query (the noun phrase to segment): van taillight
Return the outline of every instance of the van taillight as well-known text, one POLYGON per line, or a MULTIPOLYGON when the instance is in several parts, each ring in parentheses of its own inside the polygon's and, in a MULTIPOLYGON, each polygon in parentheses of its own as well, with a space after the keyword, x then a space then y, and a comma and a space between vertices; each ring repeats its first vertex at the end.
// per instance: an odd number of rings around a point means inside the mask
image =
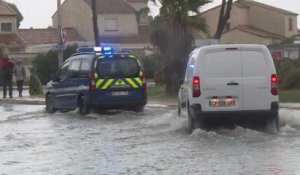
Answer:
POLYGON ((272 95, 278 95, 278 90, 279 92, 278 87, 278 81, 279 83, 278 76, 276 74, 272 74, 271 77, 271 91, 272 95))
POLYGON ((89 89, 91 91, 95 91, 96 89, 96 79, 94 74, 92 72, 89 77, 90 78, 90 82, 89 89))
POLYGON ((199 97, 201 95, 200 86, 200 78, 198 76, 194 76, 193 81, 193 88, 192 86, 193 90, 192 88, 193 92, 193 97, 199 97))

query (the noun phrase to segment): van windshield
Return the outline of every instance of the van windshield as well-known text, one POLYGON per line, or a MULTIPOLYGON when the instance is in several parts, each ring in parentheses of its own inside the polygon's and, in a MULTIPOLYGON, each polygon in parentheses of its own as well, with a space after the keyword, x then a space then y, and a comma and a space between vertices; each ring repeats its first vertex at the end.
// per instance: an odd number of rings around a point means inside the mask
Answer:
POLYGON ((122 58, 114 57, 112 58, 106 58, 98 59, 97 64, 96 70, 99 75, 104 78, 124 78, 137 77, 139 74, 140 68, 138 63, 136 59, 132 58, 122 58))

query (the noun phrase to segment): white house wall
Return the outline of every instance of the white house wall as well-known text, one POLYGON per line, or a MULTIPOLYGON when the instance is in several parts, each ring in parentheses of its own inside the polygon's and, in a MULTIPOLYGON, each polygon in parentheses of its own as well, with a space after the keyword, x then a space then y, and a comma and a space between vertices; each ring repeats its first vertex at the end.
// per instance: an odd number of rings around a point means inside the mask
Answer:
POLYGON ((138 35, 138 27, 135 14, 124 14, 120 15, 112 14, 107 14, 103 15, 98 15, 98 26, 99 34, 105 36, 123 36, 138 35), (105 26, 102 24, 105 24, 105 19, 107 18, 117 18, 118 22, 118 30, 116 31, 105 31, 105 26))
MULTIPOLYGON (((75 28, 78 33, 87 41, 95 42, 94 41, 93 27, 92 18, 92 14, 90 6, 82 0, 66 0, 65 4, 61 6, 62 24, 63 27, 71 27, 75 28)), ((57 25, 57 13, 53 15, 52 20, 53 25, 56 29, 57 25)))
POLYGON ((297 33, 297 29, 298 31, 297 26, 297 16, 290 15, 286 15, 285 18, 285 26, 286 30, 285 31, 285 35, 286 37, 290 37, 296 35, 297 33), (292 21, 293 25, 293 28, 290 32, 289 27, 289 18, 291 18, 293 22, 292 21))
POLYGON ((249 21, 251 26, 255 26, 257 28, 273 33, 283 36, 285 36, 285 15, 281 13, 276 12, 271 10, 267 10, 266 8, 255 6, 251 6, 251 7, 249 10, 250 15, 249 16, 249 21))

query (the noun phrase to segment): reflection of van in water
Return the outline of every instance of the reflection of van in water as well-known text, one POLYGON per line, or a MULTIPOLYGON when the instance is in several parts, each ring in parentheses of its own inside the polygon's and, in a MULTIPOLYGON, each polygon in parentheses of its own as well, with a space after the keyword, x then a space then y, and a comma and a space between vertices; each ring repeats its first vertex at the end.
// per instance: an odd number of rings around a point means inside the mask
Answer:
POLYGON ((142 111, 147 101, 146 89, 146 85, 143 67, 142 65, 135 55, 128 53, 112 53, 99 55, 94 52, 86 52, 82 53, 76 53, 66 60, 58 71, 53 80, 48 83, 48 88, 46 94, 46 109, 50 114, 56 110, 71 110, 79 107, 79 113, 84 114, 89 113, 92 108, 103 109, 126 109, 138 111, 142 111))
POLYGON ((229 117, 234 117, 234 119, 242 119, 247 116, 258 124, 270 128, 274 131, 278 131, 278 110, 279 106, 278 97, 278 79, 272 58, 267 47, 260 45, 215 45, 213 46, 207 46, 196 49, 190 54, 184 80, 179 93, 178 111, 180 115, 187 114, 189 121, 189 127, 191 131, 197 127, 209 127, 212 118, 217 119, 229 119, 229 117))

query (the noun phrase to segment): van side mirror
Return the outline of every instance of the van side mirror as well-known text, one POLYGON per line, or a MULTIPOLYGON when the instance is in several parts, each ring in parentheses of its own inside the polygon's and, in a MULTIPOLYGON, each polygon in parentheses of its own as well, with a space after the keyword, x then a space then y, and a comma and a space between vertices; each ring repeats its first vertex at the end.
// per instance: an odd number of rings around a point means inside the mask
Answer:
POLYGON ((57 74, 52 74, 50 75, 53 82, 57 82, 61 80, 55 75, 57 74))

